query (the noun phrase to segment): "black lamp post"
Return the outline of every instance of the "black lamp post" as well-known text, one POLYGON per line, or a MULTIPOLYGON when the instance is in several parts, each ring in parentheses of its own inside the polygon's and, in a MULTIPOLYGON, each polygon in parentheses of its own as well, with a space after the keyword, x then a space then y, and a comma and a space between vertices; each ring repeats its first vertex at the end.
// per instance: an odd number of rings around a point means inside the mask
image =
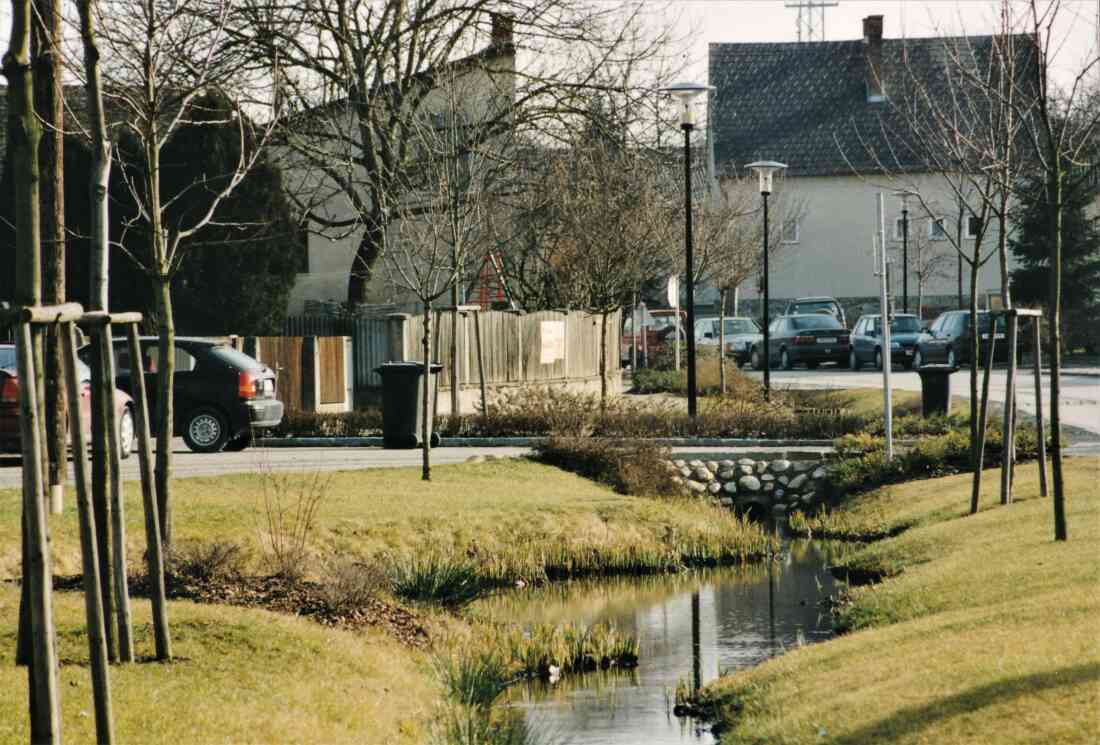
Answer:
POLYGON ((763 198, 763 216, 764 220, 763 247, 763 310, 764 314, 763 343, 763 358, 765 399, 770 401, 770 319, 769 304, 770 300, 769 285, 769 239, 768 198, 772 190, 772 177, 775 172, 788 168, 786 164, 773 161, 758 161, 747 165, 758 175, 760 192, 763 198))
POLYGON ((691 102, 699 95, 713 89, 713 87, 695 83, 680 82, 661 90, 675 97, 680 105, 680 121, 684 136, 685 214, 686 285, 687 289, 687 369, 688 411, 689 417, 695 418, 697 410, 695 346, 694 330, 695 324, 692 208, 692 190, 690 137, 694 127, 694 114, 691 102))
POLYGON ((908 198, 915 193, 907 190, 902 190, 894 193, 895 196, 901 199, 902 209, 902 233, 903 250, 902 271, 903 293, 903 312, 908 314, 908 284, 907 280, 908 268, 907 254, 908 232, 908 198))

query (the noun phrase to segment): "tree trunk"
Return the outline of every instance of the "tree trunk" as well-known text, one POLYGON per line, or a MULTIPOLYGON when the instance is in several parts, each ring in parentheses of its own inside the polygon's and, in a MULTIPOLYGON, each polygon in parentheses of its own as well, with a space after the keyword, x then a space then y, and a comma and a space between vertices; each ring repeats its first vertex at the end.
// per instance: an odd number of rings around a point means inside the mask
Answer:
POLYGON ((450 391, 451 415, 452 420, 456 421, 459 414, 460 401, 459 392, 458 339, 458 326, 459 316, 457 308, 459 303, 459 293, 458 280, 452 282, 451 295, 452 308, 451 315, 451 336, 449 348, 449 355, 450 373, 449 377, 450 391))
POLYGON ((1052 252, 1050 266, 1050 288, 1049 292, 1051 353, 1050 388, 1051 455, 1055 540, 1067 541, 1067 530, 1064 497, 1064 482, 1062 464, 1060 414, 1060 374, 1062 350, 1061 319, 1061 269, 1063 226, 1063 175, 1060 154, 1055 151, 1053 159, 1053 172, 1050 177, 1050 188, 1052 216, 1052 252))
MULTIPOLYGON (((37 47, 35 71, 36 107, 41 119, 49 124, 45 131, 40 152, 40 161, 45 173, 49 174, 41 191, 41 211, 43 246, 43 293, 46 304, 59 304, 65 301, 65 234, 63 168, 63 104, 58 43, 61 38, 61 13, 57 0, 36 0, 36 11, 42 22, 36 26, 37 47)), ((44 393, 46 442, 49 463, 47 477, 51 511, 60 515, 63 507, 63 492, 66 474, 66 407, 62 374, 63 362, 59 326, 50 326, 47 333, 44 372, 45 384, 44 393)))
POLYGON ((366 302, 370 282, 373 276, 374 267, 382 253, 387 224, 381 212, 372 213, 366 224, 366 228, 358 246, 351 268, 348 286, 348 303, 352 305, 366 302))
MULTIPOLYGON (((108 226, 108 186, 111 157, 103 107, 99 53, 94 28, 94 0, 78 0, 87 90, 87 108, 92 130, 92 166, 89 183, 91 220, 91 243, 89 277, 89 309, 108 311, 108 281, 109 259, 108 226)), ((107 477, 106 446, 98 401, 99 389, 93 385, 91 424, 92 432, 92 470, 91 475, 92 507, 97 547, 106 643, 110 660, 118 660, 113 625, 110 564, 110 538, 106 490, 107 477)), ((98 344, 92 344, 92 371, 99 369, 98 344)))
POLYGON ((727 289, 723 288, 720 291, 718 339, 718 360, 720 391, 720 395, 724 397, 726 393, 726 378, 724 341, 725 313, 727 293, 727 289))
POLYGON ((163 272, 157 279, 156 305, 159 325, 157 410, 157 445, 155 475, 158 513, 163 545, 166 549, 171 546, 173 534, 170 488, 171 478, 171 462, 174 415, 174 404, 173 387, 175 360, 174 348, 175 334, 171 296, 170 277, 163 272))
MULTIPOLYGON (((60 742, 60 711, 55 640, 53 636, 51 572, 48 529, 42 504, 37 414, 31 365, 36 356, 30 328, 21 324, 17 349, 24 390, 20 402, 20 421, 23 457, 23 508, 24 534, 22 577, 27 592, 21 595, 28 623, 20 625, 30 635, 30 644, 22 647, 28 654, 30 730, 32 742, 60 742)), ((31 8, 29 0, 12 3, 11 42, 3 61, 3 72, 8 82, 8 136, 11 143, 16 231, 16 267, 15 300, 20 304, 35 305, 41 298, 39 174, 38 154, 41 132, 34 110, 34 90, 30 59, 31 8)))
POLYGON ((979 443, 978 432, 978 374, 980 367, 980 335, 977 311, 978 307, 977 294, 980 250, 976 245, 970 273, 969 323, 971 332, 970 337, 970 422, 971 464, 977 464, 979 443))
POLYGON ((599 370, 601 386, 600 401, 601 411, 606 408, 608 392, 607 375, 607 338, 608 312, 604 310, 601 314, 600 343, 600 353, 599 370))
POLYGON ((431 362, 432 347, 431 336, 432 310, 430 303, 425 303, 424 327, 422 342, 423 353, 422 398, 421 446, 422 450, 422 480, 430 482, 431 476, 431 455, 430 457, 433 405, 432 407, 431 362))

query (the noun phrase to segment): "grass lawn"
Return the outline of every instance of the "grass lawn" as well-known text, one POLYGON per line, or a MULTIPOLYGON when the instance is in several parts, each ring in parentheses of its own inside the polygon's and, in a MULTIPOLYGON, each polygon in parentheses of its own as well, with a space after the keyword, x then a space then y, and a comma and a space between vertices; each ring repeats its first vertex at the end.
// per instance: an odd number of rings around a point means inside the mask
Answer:
MULTIPOLYGON (((118 742, 239 743, 350 742, 376 744, 427 742, 444 693, 432 669, 432 655, 448 648, 452 638, 481 638, 484 628, 426 605, 418 611, 435 645, 429 652, 406 647, 383 632, 331 629, 306 619, 249 608, 170 601, 169 610, 176 662, 114 666, 111 673, 118 742)), ((430 484, 420 481, 419 469, 383 469, 327 474, 311 545, 314 576, 326 577, 320 567, 326 557, 357 557, 382 563, 433 554, 457 554, 502 577, 552 561, 569 566, 614 569, 618 557, 655 561, 654 568, 666 568, 717 543, 731 554, 759 551, 771 543, 762 531, 702 502, 627 497, 562 470, 527 461, 511 460, 437 467, 430 484)), ((289 505, 308 477, 291 476, 280 489, 261 473, 208 479, 182 479, 175 482, 176 542, 237 542, 250 554, 248 572, 267 573, 260 534, 265 522, 264 492, 278 494, 289 505)), ((59 591, 53 595, 62 667, 63 734, 70 743, 95 739, 81 594, 59 591)), ((18 609, 18 583, 0 584, 0 743, 28 741, 26 671, 13 665, 18 609)), ((80 568, 74 504, 70 494, 64 515, 50 517, 55 574, 76 574, 80 568)), ((0 575, 13 579, 19 570, 19 494, 10 490, 0 495, 0 575)), ((132 571, 138 568, 145 546, 137 484, 126 484, 127 550, 132 571)), ((139 658, 153 654, 149 601, 134 598, 135 649, 139 658)))
POLYGON ((1054 543, 1050 500, 1037 497, 1037 468, 1028 464, 1018 469, 1015 504, 1002 508, 996 501, 996 471, 988 471, 983 512, 964 517, 969 497, 968 475, 899 485, 855 501, 849 508, 853 521, 881 522, 884 516, 914 524, 898 536, 871 544, 843 563, 881 571, 891 576, 880 584, 855 589, 839 620, 856 631, 826 643, 798 650, 752 670, 716 681, 703 692, 704 703, 717 707, 722 724, 729 727, 722 742, 781 743, 1085 743, 1100 739, 1100 635, 1096 622, 1100 609, 1100 495, 1096 487, 1100 458, 1068 459, 1065 464, 1070 541, 1054 543))
MULTIPOLYGON (((563 560, 603 552, 668 554, 696 541, 720 539, 743 543, 745 550, 758 550, 766 544, 761 531, 743 526, 727 512, 695 501, 656 500, 619 495, 600 485, 552 467, 521 459, 435 467, 431 483, 421 482, 419 469, 375 469, 324 474, 324 495, 319 506, 316 532, 310 543, 316 556, 340 555, 368 559, 382 555, 407 556, 431 551, 471 555, 503 573, 528 569, 544 557, 563 560)), ((174 484, 175 542, 237 541, 258 561, 265 520, 264 491, 273 496, 279 492, 262 473, 178 480, 174 484)), ((64 515, 50 517, 55 574, 79 574, 79 548, 74 498, 69 494, 64 515)), ((19 564, 19 494, 0 491, 0 577, 17 577, 19 564)), ((127 553, 132 567, 136 567, 145 548, 139 486, 126 484, 127 553)), ((283 503, 291 505, 307 477, 292 476, 282 494, 283 503)), ((263 572, 265 567, 254 563, 253 570, 263 572)))
MULTIPOLYGON (((256 610, 175 602, 169 607, 176 660, 169 664, 150 662, 111 667, 110 675, 117 743, 322 743, 351 742, 376 744, 425 742, 432 709, 440 696, 435 682, 424 673, 422 655, 379 633, 356 633, 330 629, 306 620, 256 610)), ((68 591, 53 596, 61 667, 62 732, 66 742, 95 742, 95 733, 82 595, 68 591)), ((0 743, 28 742, 27 673, 13 664, 19 587, 7 582, 0 589, 0 743)), ((135 649, 139 657, 152 654, 152 627, 148 600, 133 600, 135 649)))

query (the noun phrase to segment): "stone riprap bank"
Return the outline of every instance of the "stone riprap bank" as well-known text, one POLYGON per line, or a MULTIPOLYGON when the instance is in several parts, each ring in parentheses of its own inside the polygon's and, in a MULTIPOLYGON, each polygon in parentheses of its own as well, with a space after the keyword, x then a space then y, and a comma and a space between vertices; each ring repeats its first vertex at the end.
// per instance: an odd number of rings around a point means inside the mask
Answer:
POLYGON ((674 474, 673 479, 689 493, 696 496, 707 496, 726 507, 740 511, 762 510, 768 512, 784 513, 796 510, 813 511, 824 502, 825 493, 823 483, 827 473, 824 460, 790 460, 784 457, 768 460, 743 457, 736 460, 689 460, 677 459, 666 461, 667 466, 674 474))

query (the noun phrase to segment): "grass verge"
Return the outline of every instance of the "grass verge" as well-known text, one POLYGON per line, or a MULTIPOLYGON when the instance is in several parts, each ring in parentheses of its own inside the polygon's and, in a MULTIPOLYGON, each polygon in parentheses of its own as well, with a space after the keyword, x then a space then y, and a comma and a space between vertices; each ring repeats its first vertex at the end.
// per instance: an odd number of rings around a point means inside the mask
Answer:
POLYGON ((967 476, 900 485, 860 499, 849 508, 853 520, 910 520, 913 527, 897 536, 872 544, 843 561, 843 565, 888 576, 881 584, 854 589, 839 622, 855 632, 789 654, 754 669, 722 679, 703 690, 701 701, 726 729, 722 742, 771 743, 1077 743, 1097 741, 1100 729, 1096 715, 1100 701, 1100 647, 1094 621, 1100 611, 1100 567, 1096 548, 1100 533, 1100 498, 1095 487, 1100 459, 1084 458, 1065 462, 1070 542, 1053 543, 1050 499, 1037 498, 1037 470, 1024 466, 1017 471, 1016 502, 1004 508, 997 503, 994 483, 983 494, 983 512, 963 517, 969 496, 967 476))

